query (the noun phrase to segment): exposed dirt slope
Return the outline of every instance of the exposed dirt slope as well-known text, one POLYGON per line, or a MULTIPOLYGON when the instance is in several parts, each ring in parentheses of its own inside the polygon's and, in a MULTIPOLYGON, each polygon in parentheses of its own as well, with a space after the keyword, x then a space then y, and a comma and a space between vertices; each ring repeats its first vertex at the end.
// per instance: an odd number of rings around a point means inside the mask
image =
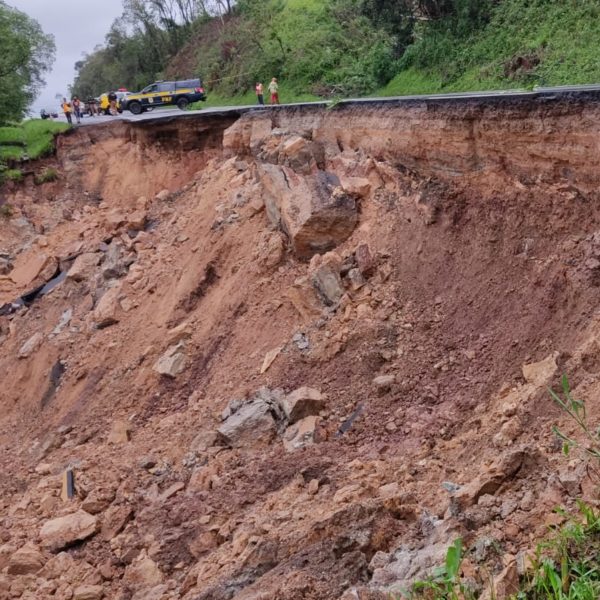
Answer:
POLYGON ((83 129, 59 141, 60 182, 39 187, 27 184, 5 198, 17 209, 12 219, 0 221, 5 257, 0 278, 1 465, 0 596, 30 598, 275 599, 386 598, 442 560, 447 545, 459 534, 472 551, 464 567, 480 587, 491 569, 508 584, 523 553, 544 533, 548 510, 592 489, 580 466, 566 462, 549 428, 560 419, 545 391, 564 371, 595 414, 600 367, 596 310, 600 263, 600 211, 597 200, 598 105, 513 103, 502 106, 476 103, 389 108, 255 112, 233 123, 217 120, 83 129), (61 480, 69 467, 74 473, 76 498, 61 500, 61 480), (61 272, 65 275, 49 293, 28 294, 61 272))

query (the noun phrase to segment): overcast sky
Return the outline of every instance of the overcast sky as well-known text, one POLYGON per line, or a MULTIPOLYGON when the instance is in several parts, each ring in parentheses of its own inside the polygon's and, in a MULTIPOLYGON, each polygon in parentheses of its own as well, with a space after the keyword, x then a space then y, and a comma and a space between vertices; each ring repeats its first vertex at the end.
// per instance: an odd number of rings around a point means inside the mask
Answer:
POLYGON ((56 59, 52 71, 46 75, 47 85, 33 105, 33 110, 38 113, 41 107, 51 108, 59 105, 54 96, 58 93, 68 95, 68 85, 72 83, 75 75, 74 66, 75 62, 81 59, 84 52, 90 52, 98 44, 102 43, 114 19, 122 14, 122 0, 7 0, 7 4, 13 6, 37 20, 45 33, 54 34, 56 43, 56 59))

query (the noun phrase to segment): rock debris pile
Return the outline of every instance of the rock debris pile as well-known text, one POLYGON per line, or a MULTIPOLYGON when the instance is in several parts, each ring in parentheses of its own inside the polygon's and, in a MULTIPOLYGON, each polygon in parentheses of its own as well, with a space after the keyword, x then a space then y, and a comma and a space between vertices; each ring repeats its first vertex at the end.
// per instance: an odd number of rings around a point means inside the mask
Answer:
MULTIPOLYGON (((467 551, 462 571, 480 592, 493 572, 498 600, 510 593, 536 541, 555 523, 552 507, 595 494, 583 462, 563 458, 550 426, 559 422, 573 435, 546 393, 567 372, 577 396, 589 399, 589 411, 598 413, 600 326, 597 316, 600 211, 589 165, 574 163, 569 175, 532 163, 545 176, 531 177, 502 134, 533 144, 531 131, 544 128, 536 108, 521 108, 520 121, 508 132, 501 109, 487 114, 409 109, 400 120, 389 113, 285 109, 247 114, 202 145, 187 119, 161 134, 134 125, 83 129, 61 140, 55 161, 60 180, 39 186, 26 182, 1 191, 14 208, 12 218, 0 221, 0 399, 0 597, 30 600, 379 600, 397 594, 441 563, 451 541, 462 536, 467 551), (185 152, 159 146, 167 135, 186 141, 185 152)), ((561 132, 577 129, 579 116, 561 112, 561 132)))

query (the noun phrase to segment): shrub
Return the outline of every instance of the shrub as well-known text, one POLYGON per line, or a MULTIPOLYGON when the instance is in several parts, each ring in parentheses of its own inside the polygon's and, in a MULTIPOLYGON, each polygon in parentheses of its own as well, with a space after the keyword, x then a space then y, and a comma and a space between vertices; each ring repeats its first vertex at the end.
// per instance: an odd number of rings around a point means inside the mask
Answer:
POLYGON ((14 209, 12 205, 8 203, 7 203, 0 205, 0 216, 5 219, 8 219, 13 216, 14 212, 14 209))
POLYGON ((36 185, 40 185, 45 183, 54 181, 58 179, 58 173, 56 169, 52 168, 47 168, 39 174, 35 176, 34 181, 36 185))

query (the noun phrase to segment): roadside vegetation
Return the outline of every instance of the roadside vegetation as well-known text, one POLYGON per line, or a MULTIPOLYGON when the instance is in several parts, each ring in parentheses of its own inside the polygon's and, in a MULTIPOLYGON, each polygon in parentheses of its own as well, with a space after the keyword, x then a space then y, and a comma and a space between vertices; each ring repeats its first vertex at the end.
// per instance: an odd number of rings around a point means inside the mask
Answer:
MULTIPOLYGON (((568 512, 559 506, 554 510, 564 521, 557 529, 551 529, 547 538, 539 543, 526 560, 526 569, 519 582, 519 591, 509 600, 597 600, 600 596, 600 510, 578 499, 576 512, 568 512)), ((600 459, 600 428, 589 423, 585 402, 574 398, 567 378, 563 375, 560 393, 550 390, 550 395, 554 401, 576 426, 578 436, 567 436, 556 426, 552 430, 563 443, 563 453, 568 456, 577 451, 582 460, 592 460, 589 471, 597 475, 600 459)), ((429 578, 414 582, 413 588, 397 599, 408 598, 412 600, 475 600, 480 592, 469 587, 468 583, 461 578, 461 564, 466 555, 461 539, 457 539, 447 550, 445 564, 437 568, 429 578)))
POLYGON ((51 155, 54 151, 54 139, 55 135, 68 129, 68 124, 38 119, 30 119, 16 125, 11 125, 4 127, 0 127, 0 183, 7 180, 20 181, 23 176, 20 166, 24 161, 36 159, 51 155))
POLYGON ((394 95, 588 83, 600 82, 600 5, 594 0, 564 2, 557 0, 308 0, 200 0, 184 3, 165 3, 158 0, 126 0, 122 17, 116 20, 107 35, 105 45, 76 64, 78 74, 72 91, 83 98, 123 86, 135 91, 157 79, 202 77, 208 90, 208 106, 255 103, 254 84, 260 80, 266 87, 273 76, 279 78, 281 102, 366 95, 394 95))
POLYGON ((29 106, 42 86, 44 73, 51 68, 54 58, 55 46, 53 37, 44 33, 37 22, 22 12, 11 7, 4 1, 0 0, 0 125, 19 120, 25 115, 29 106))

